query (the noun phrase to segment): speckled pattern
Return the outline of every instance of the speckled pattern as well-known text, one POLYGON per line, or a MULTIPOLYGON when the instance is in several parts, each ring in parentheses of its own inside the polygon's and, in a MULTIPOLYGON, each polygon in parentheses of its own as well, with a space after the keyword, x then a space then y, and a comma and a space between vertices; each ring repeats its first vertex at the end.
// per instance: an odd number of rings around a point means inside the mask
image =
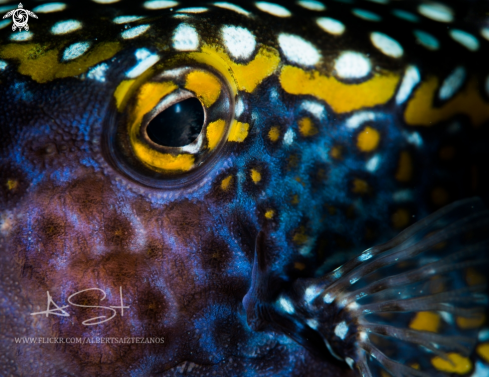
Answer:
MULTIPOLYGON (((98 0, 48 3, 23 2, 39 19, 29 17, 29 31, 12 31, 11 17, 0 21, 0 376, 361 376, 362 355, 377 355, 361 345, 367 336, 355 316, 356 301, 344 311, 330 288, 322 285, 319 312, 312 310, 296 292, 310 288, 315 279, 333 279, 330 272, 353 261, 368 261, 362 251, 387 240, 431 213, 459 199, 478 196, 487 203, 489 188, 489 70, 486 56, 489 45, 488 2, 427 3, 418 1, 355 0, 248 2, 98 0), (190 96, 198 98, 207 114, 200 136, 186 147, 156 145, 144 131, 155 115, 190 96), (14 339, 21 337, 93 338, 160 337, 164 344, 20 344, 14 339), (81 323, 89 318, 111 315, 111 309, 74 307, 67 302, 70 295, 88 288, 101 288, 108 296, 101 302, 101 291, 87 291, 72 302, 97 306, 119 306, 121 289, 126 309, 112 320, 92 327, 81 323), (46 291, 70 316, 29 315, 46 309, 46 291), (331 322, 326 315, 333 308, 340 314, 331 322)), ((400 363, 419 368, 402 371, 368 358, 372 376, 439 376, 489 376, 487 322, 427 305, 406 310, 390 322, 407 329, 466 336, 475 341, 465 354, 459 349, 453 365, 393 338, 392 346, 400 363)), ((486 247, 445 276, 452 283, 429 288, 430 295, 471 286, 469 299, 481 299, 474 286, 483 286, 486 247)), ((431 262, 456 254, 454 246, 423 261, 376 271, 356 286, 431 262)), ((19 4, 0 0, 0 15, 17 8, 19 4)), ((416 295, 406 286, 396 286, 404 300, 416 295)), ((422 278, 420 284, 430 284, 441 274, 422 278)), ((428 222, 423 237, 436 227, 428 222)))

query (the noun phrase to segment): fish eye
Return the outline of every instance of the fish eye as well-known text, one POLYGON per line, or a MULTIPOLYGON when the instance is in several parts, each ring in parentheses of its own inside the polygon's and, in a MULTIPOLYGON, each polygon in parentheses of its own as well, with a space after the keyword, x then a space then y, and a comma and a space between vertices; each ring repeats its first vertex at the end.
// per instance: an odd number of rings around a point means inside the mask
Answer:
POLYGON ((204 122, 204 111, 203 106, 199 100, 195 98, 189 98, 172 105, 162 111, 149 121, 145 128, 145 132, 151 141, 161 146, 174 147, 182 147, 190 144, 196 140, 202 130, 204 122))
POLYGON ((209 171, 226 151, 227 137, 234 119, 234 98, 233 91, 224 77, 218 72, 210 68, 199 66, 186 66, 153 70, 146 76, 120 82, 114 94, 115 112, 108 118, 108 124, 104 129, 104 142, 107 161, 117 170, 131 180, 149 187, 173 189, 193 184, 209 171))

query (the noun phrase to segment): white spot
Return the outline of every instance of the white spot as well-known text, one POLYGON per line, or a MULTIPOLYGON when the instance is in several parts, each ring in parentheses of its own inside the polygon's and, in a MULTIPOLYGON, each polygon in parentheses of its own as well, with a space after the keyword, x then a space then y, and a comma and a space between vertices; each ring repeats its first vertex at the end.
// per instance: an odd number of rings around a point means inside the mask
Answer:
POLYGON ((353 302, 349 304, 347 308, 348 310, 353 311, 358 309, 359 307, 359 305, 355 302, 353 302))
POLYGON ((331 304, 334 300, 335 298, 328 293, 323 297, 324 302, 328 304, 331 304))
POLYGON ((342 52, 335 62, 335 67, 336 75, 342 78, 349 79, 363 78, 368 75, 371 71, 371 63, 369 59, 364 55, 359 53, 350 51, 342 52))
POLYGON ((418 6, 418 12, 422 15, 435 21, 444 22, 452 22, 454 18, 453 10, 445 5, 438 3, 432 3, 428 4, 422 4, 418 6))
POLYGON ((377 32, 371 32, 370 37, 371 41, 375 47, 379 49, 382 53, 388 56, 395 58, 400 58, 403 54, 403 49, 401 45, 397 41, 383 33, 377 32))
POLYGON ((404 10, 398 9, 394 9, 393 11, 392 9, 392 14, 397 17, 403 20, 415 23, 418 22, 419 22, 419 17, 412 13, 404 10))
POLYGON ((466 71, 464 67, 460 66, 453 70, 449 76, 445 79, 440 88, 439 93, 439 98, 442 100, 447 100, 454 96, 465 82, 466 76, 466 71))
POLYGON ((244 109, 244 104, 242 98, 240 97, 237 101, 235 108, 235 115, 237 118, 243 113, 244 109))
POLYGON ((368 21, 377 22, 381 21, 382 18, 378 15, 377 14, 364 9, 354 8, 352 11, 353 14, 358 17, 364 20, 368 21))
POLYGON ((293 142, 295 135, 294 131, 293 130, 289 128, 284 135, 284 141, 285 145, 291 145, 293 142))
POLYGON ((90 42, 78 42, 71 45, 64 50, 62 59, 63 61, 67 61, 75 59, 81 56, 90 48, 91 44, 90 42))
POLYGON ((231 54, 235 59, 247 59, 251 56, 255 49, 256 45, 255 37, 253 35, 248 29, 242 27, 232 26, 224 26, 221 30, 222 36, 225 44, 227 48, 231 54))
POLYGON ((179 13, 191 13, 195 14, 207 12, 208 10, 208 8, 202 7, 191 7, 187 8, 183 8, 176 11, 179 13))
POLYGON ((36 13, 50 13, 55 12, 62 11, 66 9, 66 4, 59 2, 55 2, 53 3, 49 3, 40 5, 34 8, 33 9, 32 11, 36 13))
POLYGON ((380 157, 377 153, 377 155, 375 155, 370 159, 366 162, 365 166, 366 170, 373 173, 374 172, 378 169, 380 162, 380 157))
POLYGON ((345 29, 345 25, 339 21, 335 19, 326 17, 321 17, 323 18, 318 18, 316 22, 317 22, 318 26, 328 33, 335 35, 340 35, 344 33, 345 29))
POLYGON ((290 301, 282 297, 281 297, 279 301, 280 306, 284 309, 283 310, 289 314, 293 314, 295 311, 295 310, 290 301))
POLYGON ((403 79, 398 92, 396 96, 396 103, 401 104, 405 102, 409 97, 416 86, 421 80, 420 73, 418 68, 414 66, 407 66, 403 79))
POLYGON ((29 31, 23 31, 21 32, 16 32, 16 33, 11 35, 10 38, 11 41, 27 41, 32 39, 33 37, 33 33, 29 31))
POLYGON ((346 127, 351 129, 355 129, 359 127, 361 125, 366 122, 369 122, 376 121, 379 117, 377 113, 368 111, 362 111, 364 112, 360 112, 356 113, 346 120, 346 127))
POLYGON ((121 16, 114 18, 113 21, 116 24, 122 24, 129 23, 145 18, 142 16, 121 16))
POLYGON ((480 33, 485 39, 489 41, 489 27, 485 27, 481 29, 480 33))
POLYGON ((197 32, 195 28, 187 24, 181 23, 175 30, 173 36, 173 46, 176 50, 183 51, 194 51, 198 49, 199 43, 199 37, 197 32))
POLYGON ((371 249, 366 249, 358 258, 358 260, 361 262, 371 259, 373 256, 371 252, 371 249))
POLYGON ((101 82, 105 82, 105 74, 109 67, 106 63, 102 63, 92 68, 88 73, 87 78, 95 80, 101 82))
POLYGON ((485 342, 489 341, 489 329, 486 328, 481 330, 478 335, 478 340, 481 342, 485 342))
POLYGON ((155 64, 161 59, 157 54, 153 54, 148 50, 143 48, 137 50, 135 54, 136 58, 138 62, 135 67, 134 67, 125 74, 129 78, 135 78, 141 75, 142 73, 155 64))
POLYGON ((368 338, 368 336, 366 332, 364 331, 363 331, 359 333, 359 337, 362 342, 365 342, 368 338))
POLYGON ((291 12, 289 10, 282 6, 274 3, 264 2, 256 2, 255 4, 257 8, 264 12, 265 12, 278 17, 289 17, 291 16, 291 12))
POLYGON ((124 39, 132 39, 137 37, 145 33, 150 27, 150 25, 146 24, 145 25, 141 25, 128 29, 121 33, 121 37, 124 39))
POLYGON ((393 200, 396 202, 407 202, 412 200, 413 198, 413 194, 412 190, 408 189, 403 189, 405 190, 400 190, 393 193, 393 200))
POLYGON ((93 1, 100 4, 110 4, 115 3, 121 0, 91 0, 93 1))
POLYGON ((0 214, 0 234, 4 235, 4 236, 8 235, 11 231, 14 225, 14 219, 12 213, 9 211, 5 211, 0 214))
POLYGON ((475 370, 473 373, 470 377, 485 377, 489 376, 489 366, 486 365, 482 362, 478 360, 477 359, 475 366, 475 370))
POLYGON ((317 320, 313 319, 307 319, 306 322, 308 326, 315 330, 317 329, 319 324, 317 320))
POLYGON ((350 281, 349 281, 351 285, 355 284, 360 278, 359 277, 355 277, 355 278, 350 279, 350 281))
POLYGON ((247 16, 251 15, 249 14, 251 13, 242 8, 236 5, 226 2, 215 2, 214 5, 221 8, 231 10, 237 13, 242 14, 247 16))
POLYGON ((278 41, 280 46, 284 54, 289 61, 303 66, 313 66, 320 60, 321 56, 316 48, 309 42, 305 40, 298 36, 289 34, 279 34, 278 41))
POLYGON ((147 9, 153 10, 170 8, 178 5, 178 1, 162 0, 150 0, 152 1, 147 1, 142 5, 147 9))
POLYGON ((420 147, 423 145, 423 140, 421 136, 418 132, 411 132, 403 131, 403 135, 409 143, 414 145, 419 148, 420 147))
POLYGON ((454 323, 453 315, 451 313, 443 311, 439 311, 441 312, 438 312, 444 320, 446 322, 451 325, 455 324, 454 323))
POLYGON ((340 338, 342 340, 344 340, 347 334, 349 329, 345 321, 343 321, 336 326, 334 331, 336 336, 340 338))
POLYGON ((449 33, 453 40, 454 40, 462 45, 471 51, 477 51, 479 48, 479 42, 477 38, 471 34, 462 30, 456 29, 450 29, 449 33))
POLYGON ((51 33, 57 35, 66 34, 78 30, 82 28, 82 24, 79 21, 75 20, 69 20, 65 21, 61 21, 56 23, 51 29, 51 33))
POLYGON ((317 102, 313 101, 306 100, 301 103, 301 109, 302 109, 308 112, 319 120, 320 120, 324 117, 325 113, 325 109, 323 105, 317 102))
POLYGON ((304 300, 308 303, 312 302, 322 291, 321 289, 320 289, 316 286, 309 286, 305 291, 304 296, 304 300))
POLYGON ((8 63, 2 60, 0 60, 0 71, 1 71, 5 70, 8 65, 8 63))
POLYGON ((12 21, 11 19, 5 19, 7 20, 0 21, 0 29, 2 29, 8 26, 12 21))
POLYGON ((350 368, 353 369, 354 365, 354 360, 352 358, 348 357, 347 358, 346 356, 345 361, 350 368))
POLYGON ((304 0, 296 2, 298 5, 309 10, 316 11, 324 11, 326 8, 326 6, 322 3, 318 1, 310 0, 304 0))
POLYGON ((414 30, 413 32, 416 38, 418 43, 422 45, 424 47, 430 50, 437 50, 440 48, 440 44, 437 38, 430 34, 424 31, 420 30, 414 30))

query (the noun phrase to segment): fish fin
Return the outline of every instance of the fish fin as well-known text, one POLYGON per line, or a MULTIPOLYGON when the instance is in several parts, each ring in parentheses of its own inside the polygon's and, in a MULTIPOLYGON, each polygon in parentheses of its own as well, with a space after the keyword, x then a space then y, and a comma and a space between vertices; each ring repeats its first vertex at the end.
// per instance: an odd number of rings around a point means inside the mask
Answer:
POLYGON ((380 377, 385 375, 413 377, 447 376, 456 373, 462 375, 471 371, 473 367, 470 357, 477 342, 477 332, 485 320, 488 304, 484 269, 489 268, 489 212, 480 199, 472 198, 451 204, 410 227, 389 242, 369 249, 320 279, 299 279, 290 291, 284 292, 273 306, 278 312, 308 326, 320 334, 329 351, 364 376, 380 377))

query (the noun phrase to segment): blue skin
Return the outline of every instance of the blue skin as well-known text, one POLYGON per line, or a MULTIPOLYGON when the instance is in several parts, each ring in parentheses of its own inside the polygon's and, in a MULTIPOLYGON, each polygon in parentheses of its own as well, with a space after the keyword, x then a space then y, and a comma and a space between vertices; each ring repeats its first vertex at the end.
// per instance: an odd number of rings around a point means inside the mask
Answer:
MULTIPOLYGON (((456 167, 443 165, 436 156, 447 134, 438 135, 441 128, 418 130, 424 144, 418 148, 408 141, 402 117, 403 110, 392 101, 373 110, 380 116, 374 123, 381 134, 378 169, 369 173, 364 165, 374 154, 359 153, 354 141, 361 128, 353 130, 345 126, 348 116, 336 116, 327 105, 313 98, 285 94, 275 76, 265 80, 255 92, 244 97, 245 111, 238 120, 251 123, 249 135, 244 143, 223 148, 216 163, 197 186, 176 191, 152 189, 130 180, 108 158, 104 143, 104 126, 116 111, 113 93, 129 68, 135 65, 134 52, 142 43, 156 53, 156 40, 126 41, 123 50, 107 62, 106 82, 76 78, 59 79, 42 85, 18 73, 14 61, 1 73, 0 110, 0 213, 8 216, 10 227, 0 238, 1 291, 0 314, 5 317, 0 352, 16 362, 2 362, 0 374, 49 375, 172 375, 185 370, 196 376, 214 372, 220 375, 342 376, 355 375, 345 363, 301 345, 262 318, 253 325, 242 302, 251 285, 257 234, 263 231, 270 285, 266 297, 258 295, 255 299, 273 301, 299 277, 322 276, 370 246, 390 238, 399 231, 392 227, 391 215, 399 206, 392 193, 410 188, 413 199, 401 206, 409 209, 413 222, 435 209, 428 196, 439 174, 452 189, 450 201, 472 194, 465 179, 468 162, 456 167), (96 286, 108 294, 104 302, 96 292, 87 293, 79 303, 98 306, 119 305, 119 286, 129 309, 109 323, 91 327, 82 326, 81 321, 108 313, 106 309, 68 308, 70 317, 33 317, 29 313, 45 310, 47 290, 59 306, 68 305, 69 295, 96 286), (67 337, 165 337, 164 345, 71 345, 63 348, 52 345, 11 345, 12 336, 55 336, 67 337), (414 154, 415 180, 405 185, 394 179, 400 151, 408 149, 414 154), (267 135, 271 125, 279 125, 282 135, 289 127, 296 135, 290 147, 269 142, 267 135), (299 136, 298 120, 305 115, 313 119, 320 133, 308 139, 299 136), (317 120, 301 107, 305 98, 324 106, 324 116, 317 120), (372 190, 363 195, 352 192, 352 179, 365 179, 372 190), (250 168, 260 167, 263 179, 257 186, 250 180, 250 168), (301 244, 292 240, 301 226, 311 243, 301 244), (330 156, 332 146, 343 145, 343 158, 337 161, 330 156), (223 193, 220 181, 232 173, 234 180, 229 190, 223 193), (267 221, 263 214, 272 207, 277 216, 267 221), (18 185, 9 190, 7 182, 14 179, 18 185), (292 204, 293 195, 299 195, 299 204, 292 204), (318 178, 316 174, 322 167, 326 173, 318 178)), ((469 142, 469 132, 464 128, 456 138, 463 149, 469 142)), ((230 16, 228 11, 214 11, 215 26, 230 16)), ((168 20, 163 12, 161 25, 168 20)), ((167 24, 178 24, 170 17, 167 24)))

